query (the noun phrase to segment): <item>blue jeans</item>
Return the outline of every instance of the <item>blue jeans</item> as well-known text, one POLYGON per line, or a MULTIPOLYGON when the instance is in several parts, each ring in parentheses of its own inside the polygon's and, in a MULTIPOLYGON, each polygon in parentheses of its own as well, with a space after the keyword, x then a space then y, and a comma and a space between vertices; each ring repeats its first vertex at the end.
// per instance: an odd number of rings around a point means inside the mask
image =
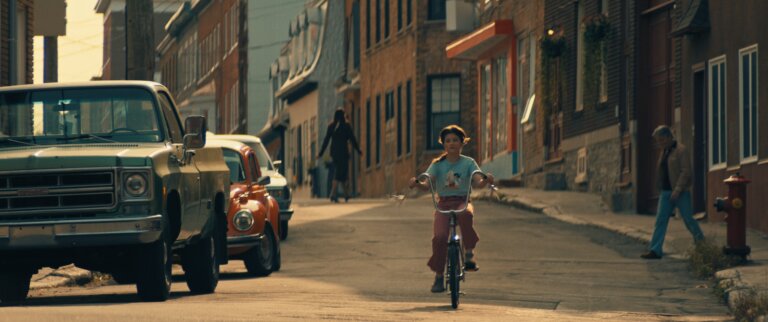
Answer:
POLYGON ((661 191, 658 204, 655 226, 649 249, 661 257, 663 255, 662 248, 670 217, 676 207, 680 210, 680 214, 687 228, 692 235, 695 241, 701 241, 704 237, 697 221, 692 217, 692 206, 691 195, 689 191, 680 192, 677 201, 670 201, 671 191, 661 191))

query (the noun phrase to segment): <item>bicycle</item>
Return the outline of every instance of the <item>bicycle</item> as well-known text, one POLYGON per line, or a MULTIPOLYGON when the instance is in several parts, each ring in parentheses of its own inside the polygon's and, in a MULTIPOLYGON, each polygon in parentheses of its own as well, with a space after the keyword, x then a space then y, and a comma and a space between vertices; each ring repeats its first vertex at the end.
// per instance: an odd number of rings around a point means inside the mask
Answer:
MULTIPOLYGON (((472 188, 471 179, 463 209, 458 209, 443 210, 439 209, 435 196, 435 191, 431 176, 427 173, 422 173, 416 178, 420 182, 428 181, 435 210, 439 213, 450 216, 449 226, 448 251, 448 255, 446 267, 448 274, 448 278, 446 281, 446 286, 450 291, 452 308, 456 309, 459 305, 460 287, 460 282, 465 280, 464 250, 461 238, 457 231, 457 215, 467 210, 472 188)), ((480 170, 474 170, 471 175, 470 178, 474 178, 475 174, 480 174, 485 180, 488 176, 480 170)), ((498 190, 495 185, 490 184, 489 188, 493 192, 498 190)))

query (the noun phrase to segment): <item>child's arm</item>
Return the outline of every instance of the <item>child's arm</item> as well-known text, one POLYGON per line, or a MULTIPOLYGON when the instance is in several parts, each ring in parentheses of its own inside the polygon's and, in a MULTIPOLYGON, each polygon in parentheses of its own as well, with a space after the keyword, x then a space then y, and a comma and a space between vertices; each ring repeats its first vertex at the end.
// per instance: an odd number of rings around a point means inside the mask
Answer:
POLYGON ((414 189, 412 188, 417 188, 422 191, 428 191, 429 189, 429 184, 420 182, 416 177, 412 177, 409 182, 409 188, 414 189))

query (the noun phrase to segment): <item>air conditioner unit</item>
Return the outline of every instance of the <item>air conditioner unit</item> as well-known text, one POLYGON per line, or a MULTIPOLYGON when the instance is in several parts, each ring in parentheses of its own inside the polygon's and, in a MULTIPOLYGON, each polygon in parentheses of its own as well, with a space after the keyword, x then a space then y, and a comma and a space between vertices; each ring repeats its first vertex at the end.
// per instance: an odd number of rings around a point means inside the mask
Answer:
POLYGON ((465 0, 446 0, 446 27, 447 31, 470 31, 474 29, 475 21, 475 13, 474 2, 465 0))

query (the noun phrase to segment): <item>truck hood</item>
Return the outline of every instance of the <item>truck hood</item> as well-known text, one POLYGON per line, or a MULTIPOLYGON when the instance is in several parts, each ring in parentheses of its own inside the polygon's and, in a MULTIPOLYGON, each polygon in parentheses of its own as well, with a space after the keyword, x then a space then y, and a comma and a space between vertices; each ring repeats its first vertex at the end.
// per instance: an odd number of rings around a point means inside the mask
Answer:
POLYGON ((281 188, 287 185, 287 181, 283 175, 276 171, 272 171, 268 170, 263 172, 263 174, 270 177, 270 183, 267 188, 281 188))
POLYGON ((110 143, 106 144, 78 144, 54 146, 35 146, 0 149, 0 168, 4 171, 67 168, 110 167, 147 166, 150 162, 148 157, 165 149, 165 145, 161 143, 145 144, 120 143, 116 144, 110 143))

